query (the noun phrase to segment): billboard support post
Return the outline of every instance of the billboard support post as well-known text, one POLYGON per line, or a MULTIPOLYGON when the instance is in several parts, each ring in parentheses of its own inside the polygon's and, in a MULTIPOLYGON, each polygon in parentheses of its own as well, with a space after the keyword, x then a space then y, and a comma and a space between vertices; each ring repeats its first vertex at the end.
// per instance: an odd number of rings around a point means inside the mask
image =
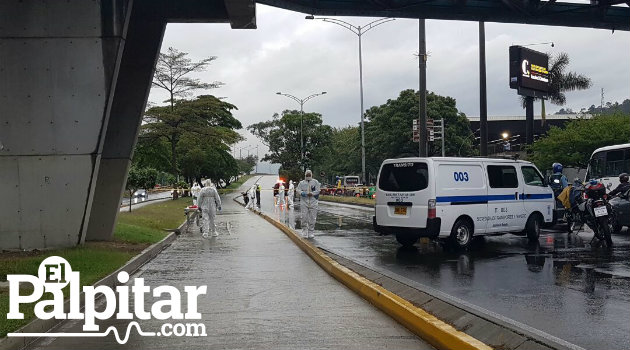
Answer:
POLYGON ((526 144, 529 145, 533 144, 534 137, 533 133, 534 129, 534 114, 533 107, 534 97, 530 96, 525 97, 526 105, 526 144))

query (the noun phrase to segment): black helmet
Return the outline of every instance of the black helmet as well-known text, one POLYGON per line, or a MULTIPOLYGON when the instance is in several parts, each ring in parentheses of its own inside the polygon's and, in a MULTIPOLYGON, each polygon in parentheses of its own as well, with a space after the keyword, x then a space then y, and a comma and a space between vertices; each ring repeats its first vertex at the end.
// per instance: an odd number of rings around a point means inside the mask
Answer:
POLYGON ((629 175, 626 173, 622 173, 619 175, 619 179, 621 183, 625 183, 629 181, 629 175))

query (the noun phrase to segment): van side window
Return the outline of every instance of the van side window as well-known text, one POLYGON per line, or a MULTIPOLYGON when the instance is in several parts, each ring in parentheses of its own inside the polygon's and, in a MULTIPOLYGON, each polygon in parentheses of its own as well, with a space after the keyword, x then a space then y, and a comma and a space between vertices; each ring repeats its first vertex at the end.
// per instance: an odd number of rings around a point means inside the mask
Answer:
POLYGON ((489 184, 491 188, 518 188, 518 182, 516 170, 514 166, 487 165, 488 173, 489 184))
POLYGON ((545 187, 542 176, 539 173, 534 167, 528 166, 524 166, 521 168, 525 184, 532 186, 536 186, 545 187))

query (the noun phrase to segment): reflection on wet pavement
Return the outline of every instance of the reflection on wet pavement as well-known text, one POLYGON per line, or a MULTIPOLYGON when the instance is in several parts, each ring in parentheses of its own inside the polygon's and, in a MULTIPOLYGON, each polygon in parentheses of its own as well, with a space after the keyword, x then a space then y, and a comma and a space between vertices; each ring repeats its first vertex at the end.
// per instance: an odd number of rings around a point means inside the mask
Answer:
MULTIPOLYGON (((630 349, 630 235, 627 230, 613 237, 614 248, 593 247, 589 244, 593 235, 591 231, 571 234, 559 231, 544 231, 537 244, 529 244, 526 238, 508 234, 494 237, 477 237, 468 251, 452 251, 436 241, 421 241, 410 249, 401 248, 393 236, 380 236, 373 231, 371 221, 372 211, 335 206, 321 202, 314 242, 320 247, 369 267, 385 269, 489 310, 539 329, 588 349, 630 349)), ((264 201, 262 210, 299 230, 299 200, 295 209, 275 207, 264 201)))

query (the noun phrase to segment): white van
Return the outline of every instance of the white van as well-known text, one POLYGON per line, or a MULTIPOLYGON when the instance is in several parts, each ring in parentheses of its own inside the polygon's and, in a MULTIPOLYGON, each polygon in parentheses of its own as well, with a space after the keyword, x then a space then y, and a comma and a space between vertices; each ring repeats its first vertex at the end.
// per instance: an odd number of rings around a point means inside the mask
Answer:
POLYGON ((373 220, 374 230, 382 234, 395 234, 399 243, 406 246, 412 245, 421 237, 428 237, 433 239, 446 238, 453 244, 463 249, 471 243, 473 235, 491 235, 508 233, 525 234, 532 242, 538 239, 542 224, 552 222, 554 203, 553 192, 535 166, 531 162, 501 159, 436 157, 432 158, 406 158, 385 160, 381 166, 378 177, 375 210, 373 220))

